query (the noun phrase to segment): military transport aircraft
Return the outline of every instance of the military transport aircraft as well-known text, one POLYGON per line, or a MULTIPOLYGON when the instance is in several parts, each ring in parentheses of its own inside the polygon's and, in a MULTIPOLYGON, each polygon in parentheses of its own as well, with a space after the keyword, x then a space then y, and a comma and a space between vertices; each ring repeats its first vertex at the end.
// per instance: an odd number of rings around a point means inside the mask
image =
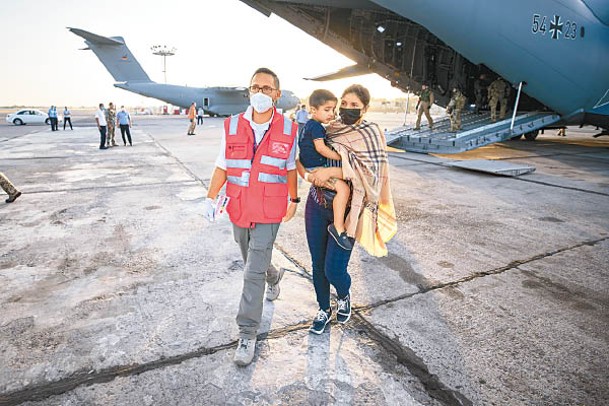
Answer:
POLYGON ((423 82, 428 82, 434 91, 437 105, 446 106, 453 86, 459 86, 472 103, 474 99, 474 81, 483 73, 492 78, 500 76, 513 85, 511 106, 516 106, 515 122, 493 123, 488 120, 473 120, 470 129, 480 136, 474 143, 478 146, 491 134, 500 134, 495 141, 523 135, 533 140, 540 128, 570 125, 593 125, 603 128, 602 135, 609 131, 609 0, 436 0, 432 1, 398 0, 240 0, 266 16, 274 13, 353 60, 356 64, 334 73, 313 78, 319 80, 333 79, 374 72, 387 79, 396 87, 408 92, 418 92, 423 82))
MULTIPOLYGON (((226 116, 244 111, 249 104, 249 93, 246 87, 212 87, 200 88, 163 84, 157 83, 151 80, 126 45, 125 40, 121 37, 104 37, 78 28, 67 28, 73 33, 85 39, 86 50, 92 50, 117 82, 113 86, 132 92, 161 100, 174 105, 186 108, 195 102, 204 109, 207 114, 226 116)), ((294 109, 299 103, 299 98, 287 90, 282 90, 282 97, 278 100, 277 107, 284 110, 294 109)))

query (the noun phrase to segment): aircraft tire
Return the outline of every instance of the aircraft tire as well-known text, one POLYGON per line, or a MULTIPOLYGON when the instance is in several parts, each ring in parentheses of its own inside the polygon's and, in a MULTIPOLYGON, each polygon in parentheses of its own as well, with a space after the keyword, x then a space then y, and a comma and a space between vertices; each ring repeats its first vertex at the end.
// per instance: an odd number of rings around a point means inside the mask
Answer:
POLYGON ((534 130, 536 131, 529 132, 524 134, 525 139, 528 141, 535 141, 539 133, 539 130, 534 130))

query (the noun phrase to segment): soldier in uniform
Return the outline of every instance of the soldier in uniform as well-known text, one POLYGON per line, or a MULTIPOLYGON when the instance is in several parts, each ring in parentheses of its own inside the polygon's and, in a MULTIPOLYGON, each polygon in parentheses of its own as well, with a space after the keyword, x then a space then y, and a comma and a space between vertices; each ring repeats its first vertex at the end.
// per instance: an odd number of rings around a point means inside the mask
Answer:
POLYGON ((491 113, 491 120, 496 123, 497 116, 496 111, 498 101, 500 104, 500 111, 499 118, 504 119, 506 114, 507 102, 507 97, 509 92, 509 88, 508 84, 499 77, 491 83, 488 89, 488 94, 489 102, 491 113))
POLYGON ((107 126, 107 147, 113 146, 117 146, 115 139, 115 132, 116 114, 116 110, 114 104, 110 102, 105 112, 106 116, 107 126))
POLYGON ((487 79, 485 74, 481 74, 478 79, 474 82, 475 102, 475 110, 476 114, 481 114, 480 111, 488 102, 487 95, 487 85, 488 87, 487 79))
POLYGON ((8 203, 11 203, 15 201, 21 194, 21 192, 15 188, 15 187, 5 175, 1 172, 0 173, 0 187, 7 193, 9 197, 5 200, 7 204, 8 203))
POLYGON ((445 112, 450 115, 451 130, 450 128, 450 132, 455 132, 461 129, 461 112, 466 103, 466 98, 461 92, 458 87, 453 87, 453 93, 445 112))
POLYGON ((434 101, 434 97, 433 93, 426 83, 422 83, 422 88, 417 105, 417 118, 414 130, 419 130, 420 128, 421 118, 424 113, 426 117, 430 129, 433 129, 433 120, 430 114, 430 108, 434 101))

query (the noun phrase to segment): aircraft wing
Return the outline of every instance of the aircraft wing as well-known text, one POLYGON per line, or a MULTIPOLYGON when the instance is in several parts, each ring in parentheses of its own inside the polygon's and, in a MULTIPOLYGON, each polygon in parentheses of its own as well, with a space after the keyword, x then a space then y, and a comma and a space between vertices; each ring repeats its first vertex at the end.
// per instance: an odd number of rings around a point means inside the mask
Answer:
POLYGON ((243 92, 247 92, 249 90, 245 87, 208 87, 207 90, 213 91, 220 94, 225 93, 243 92))
POLYGON ((367 74, 372 73, 372 71, 366 66, 360 64, 356 64, 340 69, 335 72, 314 77, 310 78, 304 78, 305 80, 320 81, 325 81, 345 78, 367 74))

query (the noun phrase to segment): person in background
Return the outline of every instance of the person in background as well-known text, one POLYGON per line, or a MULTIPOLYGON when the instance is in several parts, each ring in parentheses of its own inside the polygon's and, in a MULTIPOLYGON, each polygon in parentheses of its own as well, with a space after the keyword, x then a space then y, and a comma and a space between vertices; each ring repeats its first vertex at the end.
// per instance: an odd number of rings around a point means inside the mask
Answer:
POLYGON ((9 197, 4 201, 7 203, 11 203, 15 201, 22 194, 2 172, 0 172, 0 187, 7 193, 9 197))
POLYGON ((48 111, 48 115, 51 123, 51 130, 53 131, 57 131, 58 129, 58 119, 56 107, 52 105, 48 111))
POLYGON ((414 130, 419 130, 421 121, 422 115, 425 114, 430 129, 433 129, 433 120, 430 114, 430 109, 434 102, 434 95, 430 88, 428 87, 427 83, 423 83, 416 109, 417 111, 417 118, 414 130))
POLYGON ((114 104, 110 102, 105 112, 106 113, 107 131, 107 147, 113 146, 117 146, 115 139, 115 134, 116 110, 114 104))
POLYGON ((452 90, 452 96, 447 106, 446 111, 450 116, 450 132, 458 132, 461 128, 461 112, 464 107, 466 103, 466 98, 456 85, 452 90))
POLYGON ((203 120, 204 110, 202 107, 199 107, 197 111, 197 125, 201 125, 203 124, 203 120))
POLYGON ((499 102, 500 108, 499 119, 502 120, 505 118, 507 109, 507 104, 509 93, 509 87, 507 83, 500 77, 499 77, 491 83, 487 89, 490 109, 491 113, 491 121, 496 123, 497 119, 497 105, 499 102))
POLYGON ((66 124, 69 124, 71 130, 73 130, 72 124, 71 121, 71 113, 69 109, 68 109, 66 105, 63 112, 64 119, 63 128, 64 132, 66 128, 66 124))
POLYGON ((484 74, 480 74, 479 78, 475 80, 474 84, 475 104, 475 114, 481 114, 481 111, 488 101, 487 98, 487 88, 488 86, 486 74, 482 73, 484 74))
POLYGON ((188 112, 188 118, 190 122, 189 128, 187 134, 188 135, 195 135, 194 130, 195 132, 196 124, 197 124, 196 119, 196 103, 192 102, 188 112))
POLYGON ((309 115, 306 109, 306 107, 304 104, 300 106, 300 108, 296 113, 296 122, 298 126, 298 142, 302 138, 302 134, 304 130, 304 128, 309 119, 309 115))
POLYGON ((127 141, 125 136, 126 134, 129 142, 130 146, 132 146, 132 140, 130 130, 132 123, 130 115, 122 105, 120 111, 116 115, 116 122, 120 129, 123 142, 125 147, 127 145, 127 141))
POLYGON ((106 116, 104 107, 103 103, 99 103, 99 108, 95 114, 95 119, 100 135, 100 145, 99 149, 107 149, 106 142, 106 135, 107 127, 106 116))

